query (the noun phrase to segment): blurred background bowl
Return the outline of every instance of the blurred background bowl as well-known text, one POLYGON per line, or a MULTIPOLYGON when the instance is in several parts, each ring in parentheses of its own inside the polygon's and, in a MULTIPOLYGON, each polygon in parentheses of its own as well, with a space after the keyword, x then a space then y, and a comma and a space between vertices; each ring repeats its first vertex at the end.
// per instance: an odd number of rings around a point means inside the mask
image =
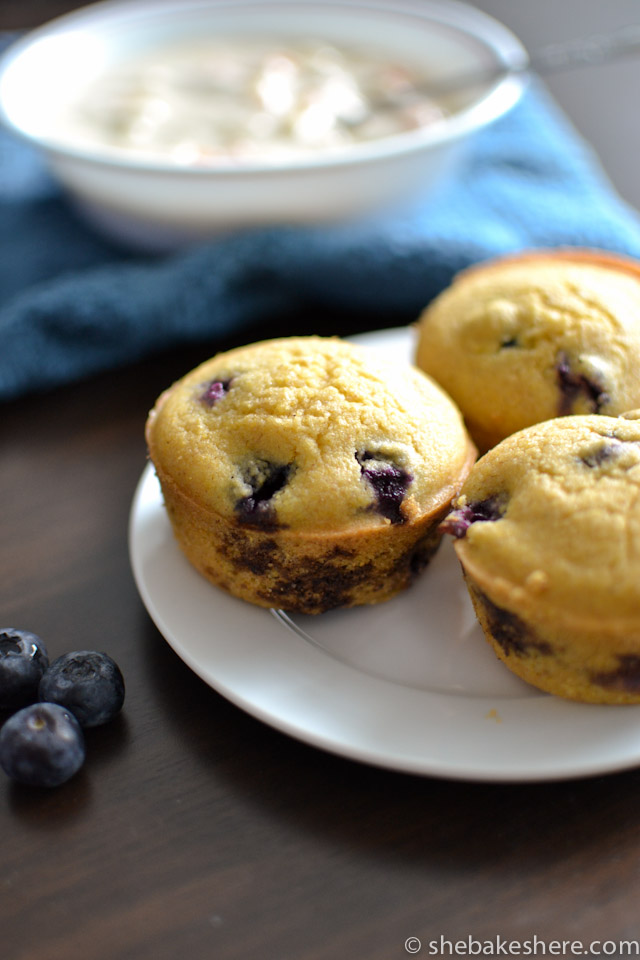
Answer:
POLYGON ((13 43, 0 62, 0 117, 9 128, 43 151, 52 171, 86 217, 104 233, 134 246, 162 251, 235 229, 266 225, 334 222, 370 213, 436 187, 443 174, 449 174, 471 136, 508 111, 520 98, 526 81, 521 71, 465 92, 452 114, 430 126, 364 142, 333 153, 319 153, 278 162, 235 162, 189 166, 76 142, 56 120, 62 107, 102 71, 167 44, 202 37, 318 38, 329 43, 369 49, 397 62, 438 78, 502 67, 519 71, 528 58, 518 39, 500 23, 470 6, 444 0, 220 0, 106 0, 58 18, 13 43))

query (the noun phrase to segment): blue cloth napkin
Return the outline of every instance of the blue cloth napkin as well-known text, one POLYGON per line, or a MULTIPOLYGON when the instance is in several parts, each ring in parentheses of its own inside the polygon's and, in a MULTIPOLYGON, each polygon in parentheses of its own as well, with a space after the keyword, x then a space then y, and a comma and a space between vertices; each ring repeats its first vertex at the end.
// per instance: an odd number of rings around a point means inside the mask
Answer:
POLYGON ((0 401, 51 388, 183 344, 235 336, 269 337, 278 317, 300 317, 300 334, 318 332, 304 324, 305 313, 334 312, 359 318, 367 328, 408 323, 467 264, 507 252, 540 246, 579 245, 612 250, 640 257, 640 218, 616 196, 598 162, 541 86, 533 85, 516 108, 474 139, 461 170, 433 196, 423 197, 393 214, 332 227, 259 229, 208 242, 162 258, 142 257, 103 239, 80 220, 30 147, 0 131, 0 401))

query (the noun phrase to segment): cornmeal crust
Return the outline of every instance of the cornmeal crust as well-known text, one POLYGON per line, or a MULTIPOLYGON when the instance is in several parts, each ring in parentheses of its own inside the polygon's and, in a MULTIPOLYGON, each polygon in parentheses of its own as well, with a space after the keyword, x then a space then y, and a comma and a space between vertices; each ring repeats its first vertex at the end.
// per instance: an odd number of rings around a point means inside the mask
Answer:
POLYGON ((438 381, 461 409, 473 440, 482 453, 512 433, 538 422, 564 415, 597 413, 616 415, 640 405, 640 265, 634 260, 598 251, 564 249, 533 251, 480 264, 460 273, 451 286, 430 304, 420 317, 416 364, 438 381))
POLYGON ((640 703, 640 420, 635 412, 616 418, 597 415, 570 416, 535 425, 505 439, 477 462, 441 528, 455 536, 455 547, 480 624, 499 658, 517 675, 545 691, 584 702, 640 703))
POLYGON ((220 354, 195 369, 162 394, 147 420, 146 438, 175 535, 188 560, 210 581, 238 597, 262 606, 317 613, 336 607, 381 602, 406 588, 440 543, 439 524, 477 456, 455 405, 431 379, 414 368, 383 363, 366 349, 335 338, 301 337, 266 341, 220 354))

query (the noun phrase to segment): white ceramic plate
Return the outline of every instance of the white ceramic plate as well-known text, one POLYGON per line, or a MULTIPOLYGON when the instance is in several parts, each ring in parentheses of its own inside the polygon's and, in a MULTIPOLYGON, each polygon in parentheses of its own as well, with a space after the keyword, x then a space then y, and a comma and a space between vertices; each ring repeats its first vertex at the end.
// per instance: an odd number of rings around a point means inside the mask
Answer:
MULTIPOLYGON (((640 764, 640 707, 612 707, 577 704, 542 694, 510 674, 494 656, 476 622, 449 538, 418 582, 402 596, 380 606, 331 612, 318 617, 291 615, 261 609, 233 598, 212 586, 188 564, 174 542, 153 467, 146 467, 133 500, 130 527, 130 554, 138 591, 159 630, 183 661, 214 689, 253 716, 301 740, 337 754, 384 767, 419 774, 482 781, 526 781, 568 778, 620 770, 640 764)), ((400 328, 356 338, 393 359, 405 361, 412 355, 412 331, 400 328)))

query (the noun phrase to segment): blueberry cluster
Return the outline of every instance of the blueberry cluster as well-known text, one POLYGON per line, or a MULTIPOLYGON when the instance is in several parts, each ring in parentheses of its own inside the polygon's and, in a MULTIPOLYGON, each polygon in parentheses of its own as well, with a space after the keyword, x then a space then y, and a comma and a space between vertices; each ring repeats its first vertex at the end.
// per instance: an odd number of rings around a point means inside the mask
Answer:
POLYGON ((56 786, 70 779, 81 768, 85 758, 84 728, 101 725, 114 718, 124 705, 125 688, 122 673, 113 659, 103 652, 79 651, 65 654, 50 663, 45 644, 38 636, 28 631, 11 628, 0 629, 0 710, 14 711, 0 730, 0 765, 7 775, 18 782, 36 786, 56 786))

